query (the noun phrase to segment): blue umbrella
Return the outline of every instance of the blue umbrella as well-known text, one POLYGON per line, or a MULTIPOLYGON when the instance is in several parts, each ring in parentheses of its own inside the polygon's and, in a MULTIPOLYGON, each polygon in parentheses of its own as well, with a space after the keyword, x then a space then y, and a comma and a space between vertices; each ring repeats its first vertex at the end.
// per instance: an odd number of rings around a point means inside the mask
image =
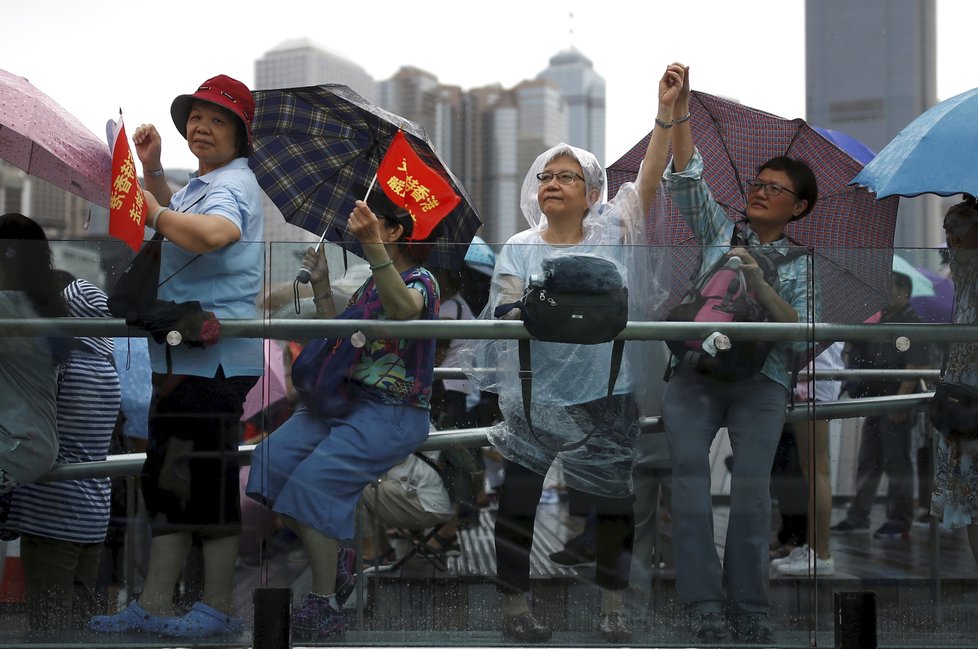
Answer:
POLYGON ((874 158, 875 154, 872 150, 863 143, 849 134, 836 130, 813 126, 815 130, 848 154, 853 158, 864 165, 868 163, 874 158))
POLYGON ((965 193, 978 196, 978 87, 935 105, 910 123, 853 179, 851 184, 861 185, 876 193, 878 198, 896 195, 910 197, 926 193, 948 196, 965 193))

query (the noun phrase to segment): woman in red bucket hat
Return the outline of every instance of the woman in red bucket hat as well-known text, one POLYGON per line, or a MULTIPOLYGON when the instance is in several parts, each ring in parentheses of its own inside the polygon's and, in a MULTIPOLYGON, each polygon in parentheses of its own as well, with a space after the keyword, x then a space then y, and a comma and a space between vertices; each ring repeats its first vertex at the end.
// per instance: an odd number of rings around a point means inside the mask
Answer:
MULTIPOLYGON (((239 438, 239 422, 245 397, 263 371, 262 345, 259 339, 226 339, 205 347, 171 346, 169 371, 164 345, 149 342, 153 374, 153 394, 150 408, 147 456, 142 475, 143 494, 153 533, 147 579, 140 597, 114 615, 94 616, 88 627, 106 633, 145 632, 192 639, 242 632, 243 621, 233 615, 233 581, 241 524, 236 454, 239 438), (201 541, 204 560, 204 587, 202 597, 184 616, 175 616, 171 599, 195 535, 201 541)), ((251 149, 250 127, 255 105, 250 90, 241 82, 221 74, 205 81, 194 93, 177 96, 170 106, 174 124, 199 162, 185 187, 173 194, 160 163, 161 136, 152 124, 139 125, 132 138, 142 165, 148 224, 165 237, 162 249, 158 300, 180 302, 195 301, 219 318, 257 318, 256 298, 263 282, 263 225, 262 192, 247 162, 251 149)))

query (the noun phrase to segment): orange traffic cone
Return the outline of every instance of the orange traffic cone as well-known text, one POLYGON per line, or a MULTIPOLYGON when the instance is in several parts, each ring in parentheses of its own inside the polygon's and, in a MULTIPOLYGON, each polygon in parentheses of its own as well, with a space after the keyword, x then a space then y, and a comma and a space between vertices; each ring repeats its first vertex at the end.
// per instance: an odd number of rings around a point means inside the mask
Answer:
MULTIPOLYGON (((15 603, 24 603, 26 598, 24 570, 20 554, 20 539, 1 544, 6 546, 5 558, 3 560, 3 567, 0 571, 0 603, 8 604, 15 603)), ((4 553, 0 551, 0 558, 4 553)))

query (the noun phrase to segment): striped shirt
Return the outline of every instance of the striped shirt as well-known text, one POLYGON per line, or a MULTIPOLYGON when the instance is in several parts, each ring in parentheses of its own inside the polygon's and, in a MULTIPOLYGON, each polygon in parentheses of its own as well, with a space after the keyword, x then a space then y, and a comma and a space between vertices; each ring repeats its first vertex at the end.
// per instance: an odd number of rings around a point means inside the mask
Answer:
MULTIPOLYGON (((59 367, 57 405, 57 420, 59 448, 56 464, 105 460, 121 403, 119 382, 111 354, 113 345, 111 338, 79 337, 67 360, 59 367)), ((111 485, 108 477, 25 485, 14 490, 13 502, 7 527, 38 536, 81 543, 98 543, 104 540, 110 513, 111 485)), ((105 304, 105 293, 85 280, 75 280, 64 291, 71 315, 82 317, 110 317, 105 304)))

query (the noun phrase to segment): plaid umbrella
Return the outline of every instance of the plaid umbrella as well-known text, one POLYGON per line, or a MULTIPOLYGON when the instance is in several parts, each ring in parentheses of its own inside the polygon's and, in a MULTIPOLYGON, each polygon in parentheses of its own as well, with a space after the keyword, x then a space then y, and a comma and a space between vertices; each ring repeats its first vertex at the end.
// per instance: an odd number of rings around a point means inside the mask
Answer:
POLYGON ((346 223, 356 201, 364 198, 380 162, 397 131, 402 130, 425 163, 446 178, 462 201, 442 222, 443 232, 427 265, 434 268, 460 269, 468 245, 481 223, 472 201, 465 189, 435 152, 422 126, 375 106, 345 85, 325 84, 309 87, 255 91, 256 109, 252 126, 255 149, 249 161, 259 183, 288 222, 342 245, 355 254, 362 254, 359 242, 347 232, 346 223))
MULTIPOLYGON (((806 161, 816 174, 819 196, 812 213, 786 227, 786 232, 792 244, 810 248, 814 255, 812 262, 822 301, 821 321, 860 323, 888 302, 897 200, 876 201, 871 193, 847 185, 863 166, 800 119, 788 120, 704 93, 694 92, 689 96, 693 138, 704 159, 704 177, 714 197, 732 220, 739 222, 746 218, 746 181, 754 177, 758 166, 777 155, 786 155, 806 161)), ((660 202, 653 214, 648 244, 675 246, 671 298, 664 307, 677 303, 697 269, 698 247, 689 228, 665 192, 660 192, 660 202)), ((614 195, 622 183, 634 180, 650 138, 651 133, 607 169, 609 195, 614 195)))

